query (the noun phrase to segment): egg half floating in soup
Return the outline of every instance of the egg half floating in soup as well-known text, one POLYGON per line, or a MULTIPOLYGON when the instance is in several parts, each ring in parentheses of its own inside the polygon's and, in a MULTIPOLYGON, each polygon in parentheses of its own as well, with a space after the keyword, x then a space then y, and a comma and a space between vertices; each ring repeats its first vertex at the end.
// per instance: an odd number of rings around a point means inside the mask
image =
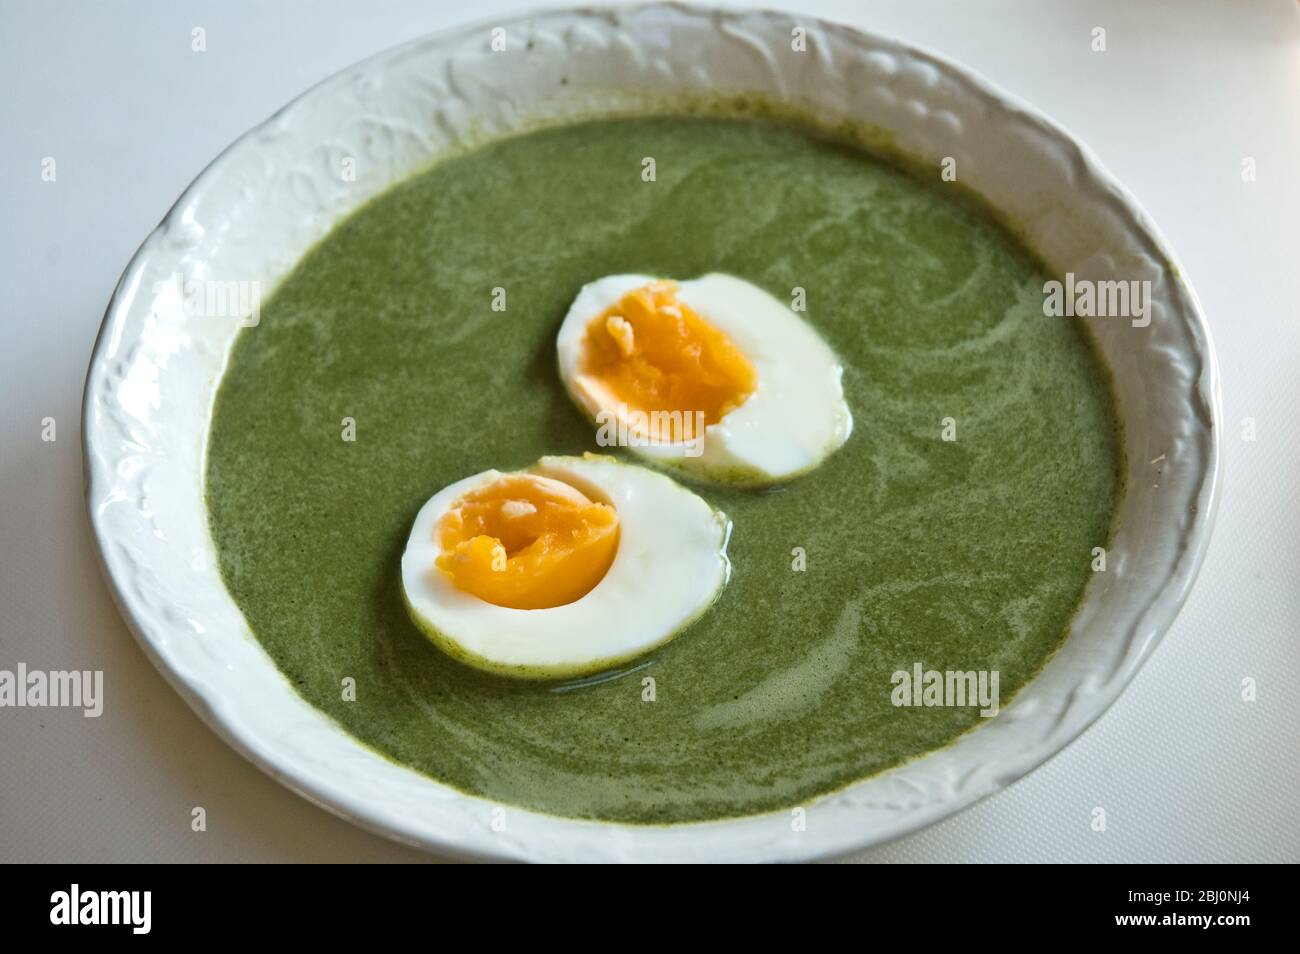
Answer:
POLYGON ((571 397, 597 426, 597 442, 603 446, 624 446, 651 461, 720 482, 755 485, 773 484, 813 470, 848 439, 853 421, 842 391, 842 364, 815 330, 782 302, 749 282, 725 274, 710 274, 696 280, 676 282, 639 275, 610 275, 585 285, 574 300, 557 336, 559 372, 571 397))
POLYGON ((660 473, 591 453, 582 457, 546 457, 526 471, 505 474, 491 469, 447 486, 428 501, 416 516, 401 563, 402 588, 409 612, 419 628, 446 653, 476 668, 519 678, 575 677, 611 668, 668 641, 706 610, 727 580, 729 521, 701 498, 660 473))

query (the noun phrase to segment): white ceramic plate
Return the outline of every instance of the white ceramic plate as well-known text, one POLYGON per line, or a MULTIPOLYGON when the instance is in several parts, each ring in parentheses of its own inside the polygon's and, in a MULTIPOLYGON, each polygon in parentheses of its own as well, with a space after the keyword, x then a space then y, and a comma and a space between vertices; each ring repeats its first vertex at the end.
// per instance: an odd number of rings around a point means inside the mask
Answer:
POLYGON ((1066 132, 971 74, 927 52, 810 17, 769 12, 723 12, 675 4, 610 11, 565 10, 487 23, 414 41, 347 69, 314 88, 229 148, 192 184, 132 260, 112 297, 90 366, 83 405, 88 507, 108 579, 143 649, 193 708, 223 737, 271 775, 325 808, 403 842, 458 856, 544 860, 799 860, 843 852, 918 829, 1009 784, 1065 746, 1111 704, 1163 635, 1186 596, 1207 545, 1218 480, 1219 399, 1216 366, 1204 321, 1166 243, 1132 197, 1066 132), (789 812, 661 829, 552 818, 466 796, 372 753, 299 698, 262 650, 219 578, 203 497, 204 450, 213 395, 239 320, 187 315, 176 277, 189 282, 259 282, 269 290, 340 217, 439 154, 531 123, 655 106, 668 96, 750 91, 800 106, 821 119, 866 122, 890 133, 899 147, 935 164, 954 157, 961 180, 1010 216, 1053 269, 1089 279, 1125 278, 1153 282, 1152 320, 1145 329, 1116 318, 1095 320, 1094 329, 1114 376, 1125 425, 1128 486, 1106 572, 1094 575, 1065 646, 999 716, 950 747, 807 805, 805 830, 795 831, 789 812), (339 175, 346 157, 355 158, 355 182, 339 175), (806 50, 791 43, 801 29, 806 50))

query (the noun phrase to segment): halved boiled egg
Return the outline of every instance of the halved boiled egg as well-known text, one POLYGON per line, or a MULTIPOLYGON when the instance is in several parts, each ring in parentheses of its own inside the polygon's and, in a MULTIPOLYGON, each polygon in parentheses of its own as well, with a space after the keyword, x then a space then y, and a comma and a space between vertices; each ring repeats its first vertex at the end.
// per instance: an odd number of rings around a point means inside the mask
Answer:
POLYGON ((489 470, 447 486, 428 501, 416 516, 401 563, 402 587, 412 619, 442 650, 476 668, 525 679, 584 675, 614 666, 669 640, 705 611, 726 581, 729 567, 725 551, 731 525, 702 499, 660 473, 589 453, 583 457, 547 457, 525 472, 505 473, 489 470))
POLYGON ((639 275, 610 275, 582 287, 557 334, 559 372, 571 397, 598 426, 597 442, 603 446, 625 446, 651 460, 722 482, 768 485, 810 471, 846 441, 853 421, 843 396, 841 363, 815 330, 783 303, 748 281, 722 274, 710 274, 696 280, 676 282, 639 275))

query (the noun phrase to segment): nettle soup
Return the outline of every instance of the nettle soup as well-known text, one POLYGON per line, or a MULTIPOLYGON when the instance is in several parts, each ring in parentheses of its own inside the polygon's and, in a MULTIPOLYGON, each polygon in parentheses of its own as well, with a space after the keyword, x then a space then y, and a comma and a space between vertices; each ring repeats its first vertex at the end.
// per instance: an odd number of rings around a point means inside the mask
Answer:
POLYGON ((210 524, 225 582, 260 642, 298 692, 355 737, 387 757, 466 793, 551 814, 638 823, 687 822, 789 808, 947 744, 983 721, 978 698, 958 705, 900 704, 898 673, 995 673, 1002 706, 1061 646, 1122 493, 1118 422, 1105 370, 1076 320, 1043 316, 1044 269, 1005 229, 931 170, 914 172, 782 120, 699 116, 609 119, 538 130, 447 159, 387 191, 341 223, 289 274, 235 344, 216 399, 206 467, 210 524), (746 424, 742 437, 669 461, 638 447, 600 447, 594 417, 604 405, 676 400, 701 402, 710 425, 746 424), (602 290, 570 324, 584 288, 602 290), (785 416, 799 393, 810 411, 785 416))

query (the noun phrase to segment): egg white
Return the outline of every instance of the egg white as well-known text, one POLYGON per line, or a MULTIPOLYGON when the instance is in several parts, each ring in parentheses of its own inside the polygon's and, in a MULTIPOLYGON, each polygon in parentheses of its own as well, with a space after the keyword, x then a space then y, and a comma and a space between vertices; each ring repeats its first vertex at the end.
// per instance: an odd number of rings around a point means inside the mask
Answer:
POLYGON ((401 579, 408 610, 419 628, 446 653, 476 668, 518 678, 576 677, 615 667, 671 639, 708 608, 729 576, 726 550, 731 524, 699 497, 662 474, 589 453, 583 457, 545 457, 528 472, 564 481, 595 501, 613 505, 621 522, 618 547, 608 572, 595 587, 577 601, 552 608, 528 610, 498 606, 458 589, 438 567, 437 523, 459 497, 506 475, 492 469, 452 484, 433 496, 417 513, 401 563, 401 579))
MULTIPOLYGON (((757 388, 745 402, 705 429, 702 453, 692 457, 685 442, 632 445, 629 449, 649 460, 709 479, 729 483, 763 485, 790 479, 814 469, 849 438, 853 418, 843 395, 841 363, 817 332, 786 305, 752 283, 715 272, 694 280, 678 282, 678 297, 703 318, 726 334, 757 370, 757 388)), ((653 276, 630 274, 603 277, 582 287, 557 334, 558 371, 571 397, 593 422, 603 409, 577 386, 583 341, 589 323, 631 291, 656 280, 653 276)))

